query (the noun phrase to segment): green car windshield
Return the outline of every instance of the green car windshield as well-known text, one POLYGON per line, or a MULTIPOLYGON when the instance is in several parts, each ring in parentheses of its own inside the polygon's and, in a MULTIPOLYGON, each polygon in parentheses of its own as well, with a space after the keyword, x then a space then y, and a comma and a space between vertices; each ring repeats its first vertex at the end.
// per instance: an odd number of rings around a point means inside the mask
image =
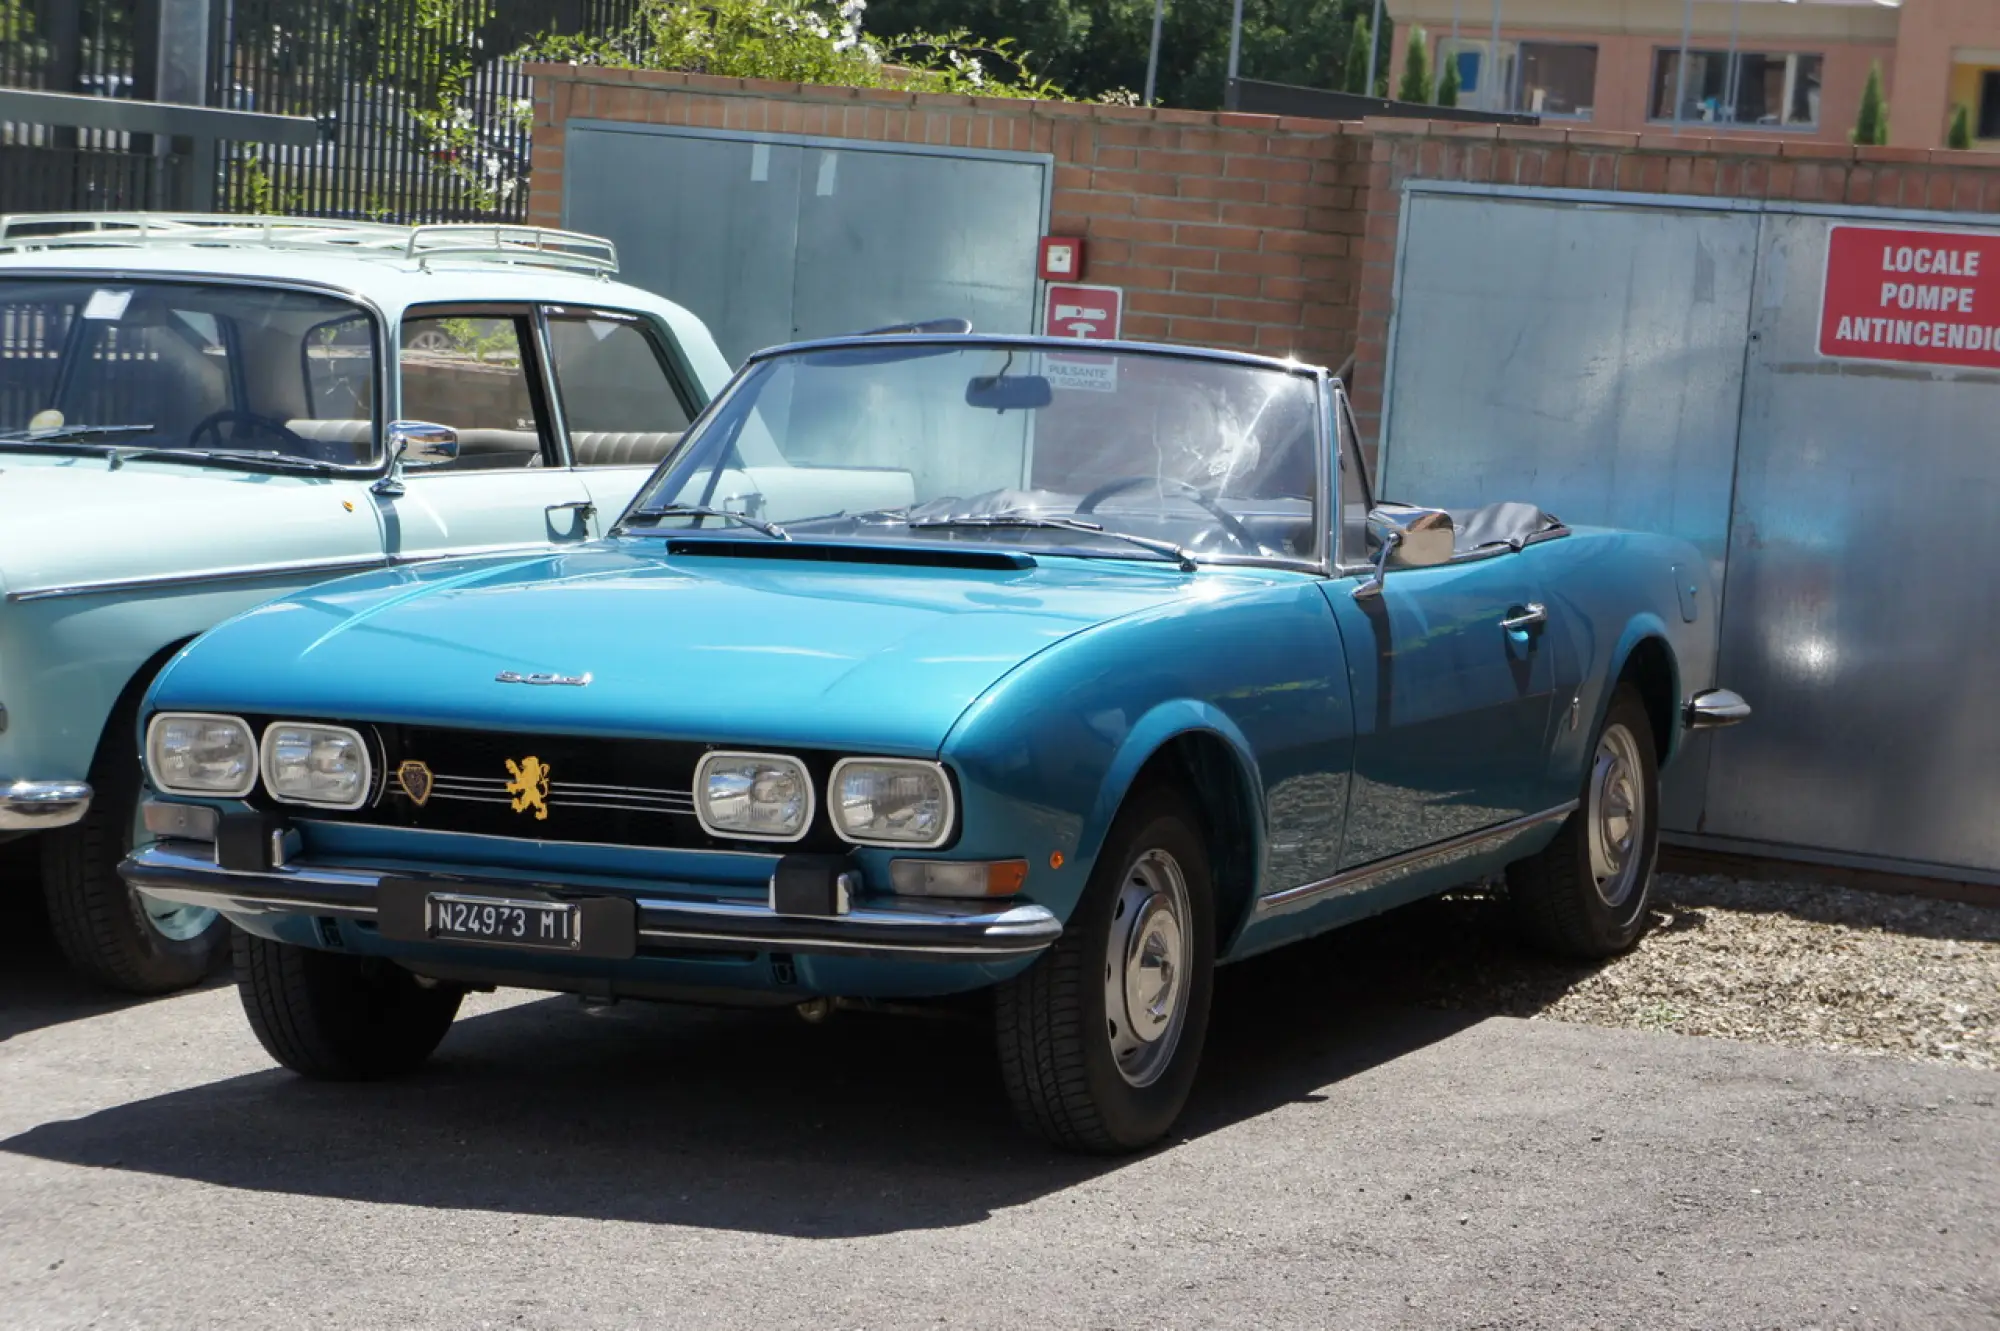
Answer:
POLYGON ((310 465, 364 466, 376 457, 376 342, 373 316, 351 302, 320 294, 237 284, 11 276, 0 277, 0 450, 43 447, 141 449, 172 454, 252 453, 310 465))
POLYGON ((1322 548, 1322 415, 1317 378, 1309 372, 1167 352, 1058 350, 1029 343, 883 342, 802 349, 755 363, 638 500, 626 531, 728 533, 733 536, 916 542, 975 541, 1109 557, 1213 562, 1311 562, 1322 548))

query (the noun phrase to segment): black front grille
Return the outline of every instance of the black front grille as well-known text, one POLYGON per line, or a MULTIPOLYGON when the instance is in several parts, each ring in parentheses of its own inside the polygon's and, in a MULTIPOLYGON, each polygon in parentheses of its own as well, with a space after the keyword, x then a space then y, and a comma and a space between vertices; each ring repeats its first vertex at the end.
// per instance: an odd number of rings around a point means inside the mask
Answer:
POLYGON ((687 742, 512 734, 448 728, 390 725, 355 727, 379 739, 377 795, 357 811, 311 810, 310 817, 370 824, 539 840, 676 848, 838 852, 846 847, 832 832, 824 809, 826 783, 836 756, 794 752, 806 766, 818 795, 814 822, 803 841, 787 844, 715 838, 705 833, 694 813, 692 790, 695 767, 713 746, 687 742), (422 764, 423 770, 403 775, 405 764, 422 764))

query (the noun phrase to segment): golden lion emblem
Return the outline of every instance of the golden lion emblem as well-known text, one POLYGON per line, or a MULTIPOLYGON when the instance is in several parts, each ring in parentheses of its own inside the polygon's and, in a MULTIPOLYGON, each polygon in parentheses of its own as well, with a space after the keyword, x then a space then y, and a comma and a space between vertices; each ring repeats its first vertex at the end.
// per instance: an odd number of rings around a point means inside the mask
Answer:
POLYGON ((550 769, 537 757, 530 755, 520 761, 506 760, 505 765, 512 779, 506 785, 505 792, 514 797, 511 808, 518 813, 533 809, 537 820, 546 820, 550 769))

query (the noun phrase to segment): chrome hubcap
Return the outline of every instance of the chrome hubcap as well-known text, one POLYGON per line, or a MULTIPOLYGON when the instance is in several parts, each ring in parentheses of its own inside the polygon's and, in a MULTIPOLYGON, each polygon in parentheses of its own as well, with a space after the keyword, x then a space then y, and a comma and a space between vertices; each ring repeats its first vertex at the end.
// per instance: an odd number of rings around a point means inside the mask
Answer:
POLYGON ((1635 738, 1625 726, 1613 725, 1600 738, 1595 755, 1589 791, 1588 823, 1590 867, 1596 890, 1607 906, 1622 906, 1639 884, 1647 814, 1642 767, 1635 738))
POLYGON ((1186 942, 1188 896, 1184 876, 1175 858, 1156 848, 1141 855, 1128 870, 1113 909, 1104 973, 1107 1032, 1118 1073, 1131 1085, 1143 1088, 1158 1079, 1170 1064, 1180 1038, 1190 978, 1186 942))

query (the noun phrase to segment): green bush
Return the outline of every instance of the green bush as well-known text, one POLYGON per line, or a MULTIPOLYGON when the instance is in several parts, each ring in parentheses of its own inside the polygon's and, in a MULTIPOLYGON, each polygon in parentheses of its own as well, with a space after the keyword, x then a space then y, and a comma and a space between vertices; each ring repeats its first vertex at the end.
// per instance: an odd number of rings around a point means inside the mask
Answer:
POLYGON ((1971 124, 1970 108, 1962 103, 1954 107, 1947 139, 1947 147, 1956 150, 1967 150, 1974 146, 1971 124))
POLYGON ((1369 90, 1367 84, 1372 44, 1372 36, 1367 19, 1357 19, 1354 25, 1343 72, 1343 89, 1349 93, 1366 94, 1369 90))
POLYGON ((1427 46, 1427 36, 1422 26, 1414 26, 1410 29, 1405 61, 1396 98, 1404 102, 1429 105, 1433 100, 1434 88, 1427 46))
POLYGON ((1445 56, 1442 60, 1442 76, 1439 81, 1436 104, 1442 107, 1454 107, 1458 106, 1461 89, 1458 55, 1454 52, 1445 56))
POLYGON ((1881 67, 1878 61, 1871 66, 1864 88, 1856 125, 1850 136, 1854 144, 1863 146, 1888 144, 1889 107, 1883 91, 1881 67))

